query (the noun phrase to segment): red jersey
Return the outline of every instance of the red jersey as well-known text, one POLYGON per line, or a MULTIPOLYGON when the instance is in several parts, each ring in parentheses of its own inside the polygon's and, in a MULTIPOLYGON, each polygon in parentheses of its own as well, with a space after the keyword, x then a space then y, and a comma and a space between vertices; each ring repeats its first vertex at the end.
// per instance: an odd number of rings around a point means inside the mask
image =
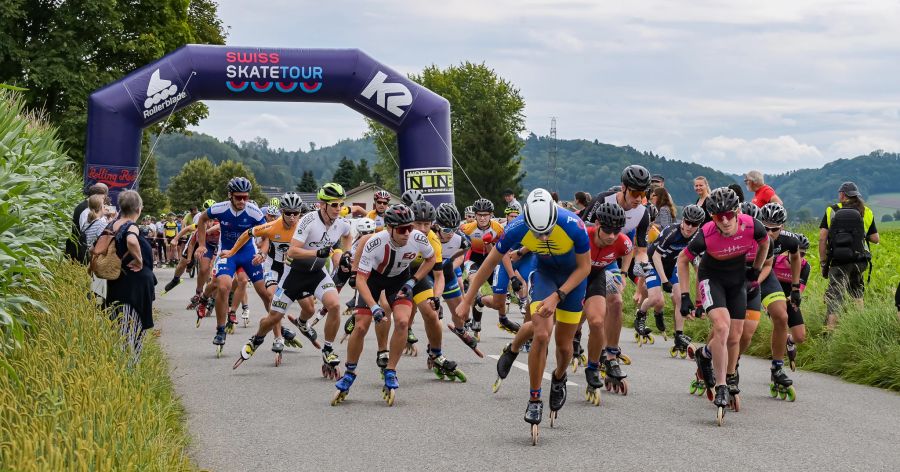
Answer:
POLYGON ((633 251, 633 244, 630 238, 623 233, 619 233, 613 243, 607 246, 599 247, 596 241, 596 236, 597 226, 592 226, 587 228, 591 251, 591 267, 592 271, 605 270, 605 267, 633 251))
POLYGON ((754 199, 753 197, 752 202, 761 209, 765 205, 771 201, 772 197, 776 195, 775 191, 770 185, 764 185, 755 191, 754 199))

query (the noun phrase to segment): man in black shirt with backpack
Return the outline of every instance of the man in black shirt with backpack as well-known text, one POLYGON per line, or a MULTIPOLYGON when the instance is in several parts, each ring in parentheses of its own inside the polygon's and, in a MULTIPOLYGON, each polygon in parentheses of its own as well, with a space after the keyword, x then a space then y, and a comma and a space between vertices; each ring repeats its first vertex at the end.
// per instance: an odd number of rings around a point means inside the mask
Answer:
POLYGON ((871 255, 868 246, 880 242, 871 209, 866 207, 856 184, 852 182, 844 182, 838 190, 839 202, 827 208, 820 225, 819 252, 822 276, 828 279, 828 286, 825 293, 827 317, 827 329, 833 330, 837 322, 837 314, 843 301, 843 296, 845 292, 861 303, 864 291, 863 275, 868 267, 871 276, 871 255))

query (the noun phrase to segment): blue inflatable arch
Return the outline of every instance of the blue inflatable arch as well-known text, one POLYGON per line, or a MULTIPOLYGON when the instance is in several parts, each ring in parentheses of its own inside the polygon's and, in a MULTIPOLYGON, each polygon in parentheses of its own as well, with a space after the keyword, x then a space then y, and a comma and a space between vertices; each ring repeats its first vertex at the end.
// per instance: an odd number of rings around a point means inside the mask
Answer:
POLYGON ((199 100, 233 100, 319 102, 341 103, 395 131, 398 138, 401 188, 419 188, 433 204, 453 201, 453 176, 450 149, 450 108, 447 100, 375 60, 359 50, 259 48, 203 45, 187 45, 111 84, 93 92, 89 98, 85 168, 85 185, 102 182, 110 186, 112 195, 135 185, 139 170, 141 133, 144 128, 164 119, 174 111, 199 100))

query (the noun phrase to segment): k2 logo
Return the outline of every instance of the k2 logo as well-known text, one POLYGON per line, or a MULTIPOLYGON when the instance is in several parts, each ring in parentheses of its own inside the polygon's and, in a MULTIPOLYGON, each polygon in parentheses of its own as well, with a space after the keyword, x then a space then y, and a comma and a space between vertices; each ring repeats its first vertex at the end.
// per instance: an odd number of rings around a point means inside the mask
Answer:
POLYGON ((412 104, 412 95, 409 89, 403 84, 394 82, 385 82, 387 75, 379 70, 361 93, 363 97, 370 100, 375 95, 377 105, 399 118, 403 116, 405 110, 399 107, 407 106, 412 104))

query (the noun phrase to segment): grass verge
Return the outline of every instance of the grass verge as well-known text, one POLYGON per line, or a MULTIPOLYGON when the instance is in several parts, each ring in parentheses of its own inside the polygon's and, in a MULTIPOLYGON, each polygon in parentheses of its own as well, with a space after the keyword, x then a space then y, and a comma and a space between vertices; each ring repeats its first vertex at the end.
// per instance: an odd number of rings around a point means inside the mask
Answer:
POLYGON ((197 470, 184 452, 189 440, 184 421, 184 412, 175 395, 166 360, 155 338, 151 335, 146 338, 141 362, 132 370, 126 369, 127 359, 113 323, 85 297, 90 284, 83 267, 68 263, 50 263, 50 277, 43 282, 43 289, 28 294, 47 308, 46 312, 35 310, 25 314, 30 325, 21 348, 0 353, 0 426, 0 469, 21 471, 44 470, 197 470))

